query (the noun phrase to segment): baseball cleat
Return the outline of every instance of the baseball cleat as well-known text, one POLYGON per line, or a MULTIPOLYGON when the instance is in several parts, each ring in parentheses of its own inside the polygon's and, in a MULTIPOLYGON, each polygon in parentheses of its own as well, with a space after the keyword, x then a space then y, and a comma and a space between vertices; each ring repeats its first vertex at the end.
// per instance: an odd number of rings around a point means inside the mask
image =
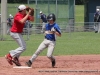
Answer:
POLYGON ((52 62, 52 67, 54 67, 56 63, 54 58, 54 60, 52 62))
POLYGON ((98 33, 98 31, 95 31, 95 33, 98 33))
POLYGON ((31 67, 32 63, 30 60, 27 62, 26 61, 26 65, 29 67, 31 67))
POLYGON ((12 61, 12 57, 11 57, 10 53, 6 55, 5 56, 6 59, 10 65, 13 65, 12 61))
POLYGON ((19 61, 17 57, 14 57, 12 60, 13 63, 17 66, 21 66, 21 63, 20 65, 19 61))

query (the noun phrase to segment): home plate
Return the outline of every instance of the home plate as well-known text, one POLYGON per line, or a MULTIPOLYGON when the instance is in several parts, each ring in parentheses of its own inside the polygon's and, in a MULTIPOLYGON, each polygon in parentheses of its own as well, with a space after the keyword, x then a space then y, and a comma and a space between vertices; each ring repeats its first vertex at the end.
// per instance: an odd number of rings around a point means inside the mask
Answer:
POLYGON ((24 68, 29 69, 27 68, 31 68, 33 67, 23 66, 15 66, 12 68, 24 68))

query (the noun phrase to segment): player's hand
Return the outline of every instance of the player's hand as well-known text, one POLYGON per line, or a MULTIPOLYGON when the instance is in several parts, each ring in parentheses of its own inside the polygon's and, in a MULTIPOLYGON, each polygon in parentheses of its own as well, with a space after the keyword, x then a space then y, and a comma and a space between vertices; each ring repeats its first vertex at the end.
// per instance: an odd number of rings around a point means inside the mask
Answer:
POLYGON ((28 13, 30 14, 31 13, 31 9, 29 9, 28 13))
POLYGON ((46 31, 45 30, 45 34, 48 34, 50 32, 46 31))
POLYGON ((30 15, 33 16, 34 16, 34 10, 35 9, 31 8, 31 12, 30 15))
POLYGON ((29 7, 27 7, 26 10, 27 11, 29 15, 34 16, 34 9, 29 7))
POLYGON ((54 32, 52 31, 45 31, 45 34, 54 34, 54 32))

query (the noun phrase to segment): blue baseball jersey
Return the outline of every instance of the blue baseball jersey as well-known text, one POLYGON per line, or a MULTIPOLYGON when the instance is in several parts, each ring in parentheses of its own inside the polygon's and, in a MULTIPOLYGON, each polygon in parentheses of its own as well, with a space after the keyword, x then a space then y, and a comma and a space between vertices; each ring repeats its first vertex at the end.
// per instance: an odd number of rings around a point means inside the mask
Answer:
POLYGON ((96 12, 95 14, 94 12, 94 22, 100 22, 100 12, 96 12))
MULTIPOLYGON (((55 23, 52 25, 51 26, 48 22, 48 24, 46 24, 45 29, 45 31, 52 31, 50 30, 54 27, 55 30, 60 34, 61 34, 61 31, 57 23, 55 23)), ((56 41, 56 37, 55 34, 47 34, 46 33, 45 38, 52 41, 56 41)))
POLYGON ((41 18, 43 22, 47 23, 47 18, 45 14, 41 14, 40 18, 41 18))

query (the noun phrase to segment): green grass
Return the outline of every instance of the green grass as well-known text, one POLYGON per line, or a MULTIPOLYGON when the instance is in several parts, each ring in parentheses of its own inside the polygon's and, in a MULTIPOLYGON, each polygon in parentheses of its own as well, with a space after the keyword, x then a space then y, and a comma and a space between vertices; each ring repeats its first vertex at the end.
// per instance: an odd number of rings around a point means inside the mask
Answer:
POLYGON ((75 8, 75 22, 84 22, 84 5, 76 5, 75 8))
MULTIPOLYGON (((91 54, 100 54, 100 44, 99 46, 100 40, 100 35, 98 34, 93 33, 95 32, 75 32, 71 33, 64 33, 63 32, 62 37, 58 37, 57 40, 58 38, 56 46, 54 53, 54 55, 76 55, 91 54)), ((27 49, 23 54, 22 52, 22 56, 30 56, 35 52, 39 45, 43 40, 43 35, 41 34, 34 34, 30 36, 30 40, 25 42, 27 43, 27 49)), ((0 56, 3 56, 11 50, 12 50, 18 47, 18 46, 15 41, 11 41, 7 40, 9 41, 0 41, 1 45, 0 43, 0 56)), ((43 55, 43 56, 47 54, 46 51, 47 53, 47 49, 46 49, 39 55, 43 55)), ((4 37, 6 38, 9 36, 4 37)))

